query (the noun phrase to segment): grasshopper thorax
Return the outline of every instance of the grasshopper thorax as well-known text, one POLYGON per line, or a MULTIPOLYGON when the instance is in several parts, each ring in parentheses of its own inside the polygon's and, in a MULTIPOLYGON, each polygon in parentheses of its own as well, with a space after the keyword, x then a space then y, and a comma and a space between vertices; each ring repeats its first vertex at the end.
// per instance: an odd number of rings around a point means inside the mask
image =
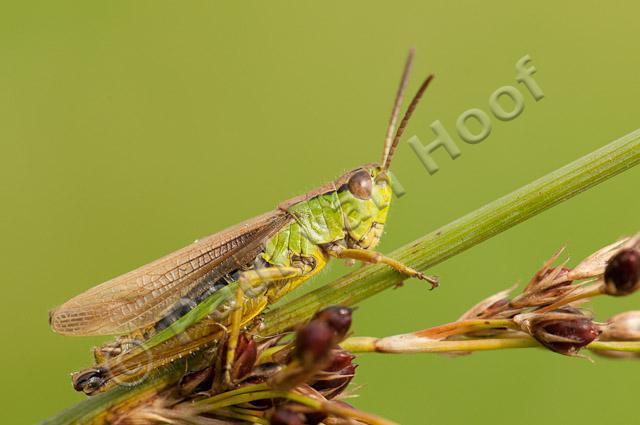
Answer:
POLYGON ((313 244, 320 245, 336 243, 354 248, 373 248, 378 242, 385 224, 392 194, 390 180, 386 171, 377 164, 368 164, 351 171, 331 182, 303 195, 284 202, 279 207, 293 216, 304 238, 313 244))

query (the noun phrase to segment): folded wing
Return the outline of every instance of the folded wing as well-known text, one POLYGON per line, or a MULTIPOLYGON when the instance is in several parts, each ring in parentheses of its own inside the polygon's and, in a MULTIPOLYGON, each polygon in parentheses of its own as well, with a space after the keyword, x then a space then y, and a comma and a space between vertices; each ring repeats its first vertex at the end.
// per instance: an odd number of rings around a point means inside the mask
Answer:
POLYGON ((153 324, 177 301, 205 279, 213 274, 221 276, 236 265, 256 255, 265 239, 274 234, 291 220, 287 213, 280 210, 274 210, 207 237, 144 266, 94 287, 68 301, 50 313, 50 325, 55 332, 66 335, 105 335, 124 334, 153 324))

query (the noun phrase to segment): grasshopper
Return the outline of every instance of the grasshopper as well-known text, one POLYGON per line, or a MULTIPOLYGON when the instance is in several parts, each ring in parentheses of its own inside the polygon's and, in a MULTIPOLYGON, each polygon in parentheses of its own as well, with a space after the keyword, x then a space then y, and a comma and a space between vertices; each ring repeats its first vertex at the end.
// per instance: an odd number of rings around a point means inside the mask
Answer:
POLYGON ((55 332, 65 335, 121 335, 117 341, 95 349, 96 366, 73 375, 74 388, 89 394, 101 391, 118 381, 131 381, 141 366, 155 367, 226 335, 227 347, 223 376, 226 387, 234 386, 231 370, 240 330, 268 306, 319 272, 333 258, 370 263, 383 263, 406 276, 428 281, 432 287, 437 286, 437 279, 428 276, 374 250, 382 235, 392 196, 389 168, 401 137, 414 110, 434 76, 425 79, 396 127, 415 52, 409 51, 387 129, 381 162, 363 165, 308 193, 283 202, 274 210, 207 237, 151 263, 94 287, 68 301, 50 312, 50 325, 55 332))

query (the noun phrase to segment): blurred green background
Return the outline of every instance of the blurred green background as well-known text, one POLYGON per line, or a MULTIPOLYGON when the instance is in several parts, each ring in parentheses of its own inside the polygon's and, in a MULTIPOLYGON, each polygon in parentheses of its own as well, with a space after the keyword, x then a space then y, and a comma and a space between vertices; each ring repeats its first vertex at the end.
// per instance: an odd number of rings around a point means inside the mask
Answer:
MULTIPOLYGON (((410 93, 429 71, 438 74, 409 128, 393 168, 408 193, 395 203, 381 248, 385 253, 639 127, 637 102, 640 96, 637 18, 640 9, 621 2, 505 2, 437 1, 391 2, 384 6, 370 2, 265 2, 157 1, 92 2, 6 1, 0 5, 0 213, 2 309, 1 392, 3 423, 34 423, 83 398, 71 389, 69 373, 90 364, 90 348, 101 340, 53 335, 47 324, 47 311, 87 288, 241 220, 273 208, 281 200, 305 192, 356 165, 378 159, 395 89, 408 46, 418 49, 410 93), (464 144, 454 132, 457 115, 474 106, 488 111, 488 96, 501 85, 516 85, 525 96, 525 111, 512 122, 493 121, 492 135, 478 145, 464 144), (441 170, 431 177, 405 142, 414 133, 426 143, 433 138, 429 124, 439 118, 459 143, 463 155, 453 162, 442 149, 435 154, 441 170), (546 98, 536 103, 515 80, 514 62, 529 53, 546 98)), ((362 355, 355 405, 406 424, 561 423, 636 422, 638 363, 597 359, 596 364, 532 349, 482 353, 455 359, 433 355, 362 355)), ((383 336, 453 320, 479 299, 529 277, 546 258, 565 242, 574 261, 620 236, 638 231, 638 169, 631 170, 431 270, 442 278, 441 288, 431 293, 415 281, 362 303, 355 316, 356 334, 383 336)), ((638 306, 638 296, 592 303, 600 318, 638 306)), ((338 264, 308 286, 326 282, 347 270, 338 264)))

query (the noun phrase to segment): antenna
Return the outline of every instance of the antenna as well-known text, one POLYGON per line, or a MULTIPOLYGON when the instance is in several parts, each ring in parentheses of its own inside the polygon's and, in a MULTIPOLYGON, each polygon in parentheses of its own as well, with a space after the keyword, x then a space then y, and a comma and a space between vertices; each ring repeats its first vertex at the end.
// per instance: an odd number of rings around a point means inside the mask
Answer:
POLYGON ((393 134, 394 133, 400 109, 406 88, 415 52, 415 48, 411 48, 408 53, 400 83, 397 92, 385 138, 383 153, 381 164, 385 164, 392 148, 393 134))
POLYGON ((401 137, 404 132, 409 121, 416 107, 427 88, 435 76, 431 73, 423 82, 408 107, 399 126, 390 146, 387 148, 385 142, 385 155, 383 159, 382 167, 384 170, 388 170, 393 156, 399 143, 401 137))

